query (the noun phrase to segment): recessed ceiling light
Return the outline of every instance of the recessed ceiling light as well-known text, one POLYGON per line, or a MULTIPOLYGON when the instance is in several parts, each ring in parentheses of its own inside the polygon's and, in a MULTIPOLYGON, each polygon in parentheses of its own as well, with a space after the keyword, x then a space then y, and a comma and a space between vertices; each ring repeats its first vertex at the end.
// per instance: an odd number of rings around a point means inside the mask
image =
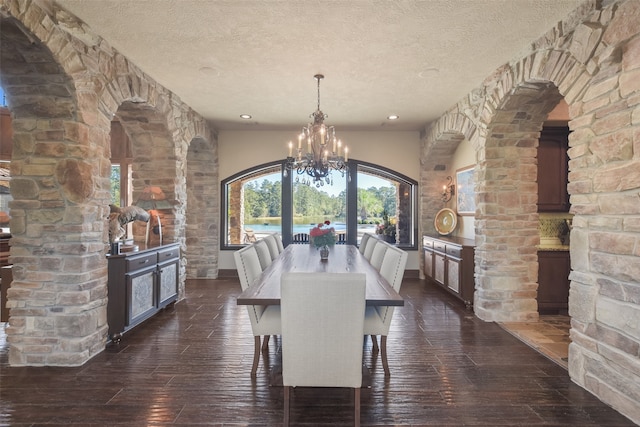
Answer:
POLYGON ((395 120, 399 119, 399 116, 397 115, 390 115, 386 118, 389 120, 395 120))
POLYGON ((221 71, 216 68, 205 66, 203 67, 199 68, 199 70, 202 74, 210 76, 219 76, 221 71))
POLYGON ((418 77, 423 78, 433 77, 439 73, 439 69, 435 67, 429 67, 418 73, 418 77))
POLYGON ((252 117, 251 115, 247 114, 242 114, 241 113, 240 118, 245 119, 251 119, 252 117))

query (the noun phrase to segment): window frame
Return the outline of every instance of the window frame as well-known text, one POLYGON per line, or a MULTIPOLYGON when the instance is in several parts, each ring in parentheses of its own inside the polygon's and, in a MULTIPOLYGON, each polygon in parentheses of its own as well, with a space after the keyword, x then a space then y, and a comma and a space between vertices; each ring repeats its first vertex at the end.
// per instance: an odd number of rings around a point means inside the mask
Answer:
MULTIPOLYGON (((396 244, 397 247, 408 250, 418 250, 418 182, 398 172, 379 165, 354 159, 350 159, 348 163, 348 173, 346 189, 347 199, 346 206, 347 244, 356 245, 358 220, 357 215, 357 173, 360 168, 371 170, 382 178, 407 184, 411 190, 409 196, 411 205, 410 220, 410 243, 396 244)), ((247 245, 246 243, 227 243, 229 223, 228 211, 229 205, 229 192, 230 184, 240 179, 279 167, 281 172, 282 179, 281 183, 282 193, 281 199, 283 208, 281 212, 282 226, 282 238, 285 245, 290 244, 293 237, 292 233, 293 219, 292 215, 293 191, 293 173, 284 174, 286 159, 265 163, 246 169, 221 180, 220 185, 221 202, 220 217, 219 244, 220 250, 237 250, 247 245)))

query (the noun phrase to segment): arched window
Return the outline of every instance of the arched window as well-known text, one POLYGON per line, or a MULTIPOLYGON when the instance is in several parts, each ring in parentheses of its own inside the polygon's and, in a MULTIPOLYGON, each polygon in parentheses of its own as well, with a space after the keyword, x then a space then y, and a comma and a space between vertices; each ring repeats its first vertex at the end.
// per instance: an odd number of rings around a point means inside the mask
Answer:
POLYGON ((264 164, 241 172, 224 180, 222 184, 222 224, 221 249, 235 249, 271 233, 281 234, 284 244, 305 242, 304 236, 315 224, 329 220, 339 236, 339 243, 358 244, 364 232, 377 233, 382 238, 401 247, 412 249, 417 249, 417 182, 397 172, 372 164, 350 159, 348 172, 344 175, 334 171, 330 181, 317 186, 305 184, 295 172, 283 174, 283 162, 264 164))

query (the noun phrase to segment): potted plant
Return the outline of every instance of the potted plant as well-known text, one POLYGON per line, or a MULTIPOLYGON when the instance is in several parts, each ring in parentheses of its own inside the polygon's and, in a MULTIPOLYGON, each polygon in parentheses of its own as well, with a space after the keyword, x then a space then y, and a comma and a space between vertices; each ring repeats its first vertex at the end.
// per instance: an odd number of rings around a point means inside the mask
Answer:
POLYGON ((381 235, 382 239, 390 243, 396 243, 396 235, 397 229, 395 221, 395 218, 390 218, 386 210, 383 213, 383 222, 377 226, 376 230, 376 234, 381 235))
POLYGON ((328 260, 329 248, 335 245, 336 240, 336 236, 334 227, 329 227, 330 221, 326 220, 324 223, 320 223, 315 227, 310 230, 310 244, 320 249, 321 260, 328 260))

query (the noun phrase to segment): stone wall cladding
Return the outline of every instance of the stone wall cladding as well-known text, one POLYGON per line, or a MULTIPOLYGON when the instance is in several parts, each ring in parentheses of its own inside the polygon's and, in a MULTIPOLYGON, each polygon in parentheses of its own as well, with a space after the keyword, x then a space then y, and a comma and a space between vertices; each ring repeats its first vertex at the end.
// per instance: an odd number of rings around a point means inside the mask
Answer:
POLYGON ((572 272, 569 304, 572 320, 569 371, 573 380, 636 422, 640 423, 640 259, 640 205, 638 201, 640 180, 640 0, 601 2, 587 2, 534 43, 529 54, 498 69, 480 87, 425 130, 422 143, 421 214, 423 231, 432 229, 436 191, 430 189, 450 170, 434 172, 432 165, 448 168, 450 156, 460 140, 449 135, 464 136, 476 150, 476 292, 474 309, 477 316, 488 321, 523 321, 536 319, 537 258, 535 247, 537 240, 537 186, 535 182, 535 150, 542 123, 561 93, 570 107, 569 190, 574 218, 571 239, 572 272))
POLYGON ((202 264, 207 260, 214 267, 198 270, 206 277, 217 276, 217 230, 210 228, 219 220, 217 173, 217 140, 206 122, 177 97, 150 78, 77 19, 49 1, 0 0, 0 16, 3 20, 3 41, 11 40, 2 47, 3 54, 13 49, 30 49, 32 63, 14 64, 7 59, 2 66, 2 80, 13 116, 14 142, 12 165, 13 187, 11 260, 14 265, 14 279, 9 295, 10 319, 8 327, 9 361, 12 366, 70 366, 81 365, 104 349, 106 341, 107 272, 105 255, 108 241, 107 222, 109 195, 110 122, 114 114, 126 115, 131 109, 141 112, 142 123, 131 124, 130 129, 136 130, 138 152, 151 149, 152 155, 140 161, 135 186, 157 182, 168 192, 175 207, 168 215, 166 240, 181 243, 180 298, 184 295, 184 284, 187 274, 187 257, 195 253, 202 264), (212 153, 207 164, 186 161, 192 141, 206 141, 212 153), (197 206, 199 197, 207 197, 210 207, 194 218, 199 224, 187 224, 186 210, 189 202, 197 206), (201 194, 187 192, 187 176, 198 176, 202 171, 204 176, 199 185, 207 189, 201 194), (31 67, 28 73, 7 73, 7 64, 31 67), (5 18, 13 18, 22 29, 11 34, 5 18), (21 33, 29 34, 34 38, 20 45, 21 33), (53 65, 44 67, 46 60, 53 65))

